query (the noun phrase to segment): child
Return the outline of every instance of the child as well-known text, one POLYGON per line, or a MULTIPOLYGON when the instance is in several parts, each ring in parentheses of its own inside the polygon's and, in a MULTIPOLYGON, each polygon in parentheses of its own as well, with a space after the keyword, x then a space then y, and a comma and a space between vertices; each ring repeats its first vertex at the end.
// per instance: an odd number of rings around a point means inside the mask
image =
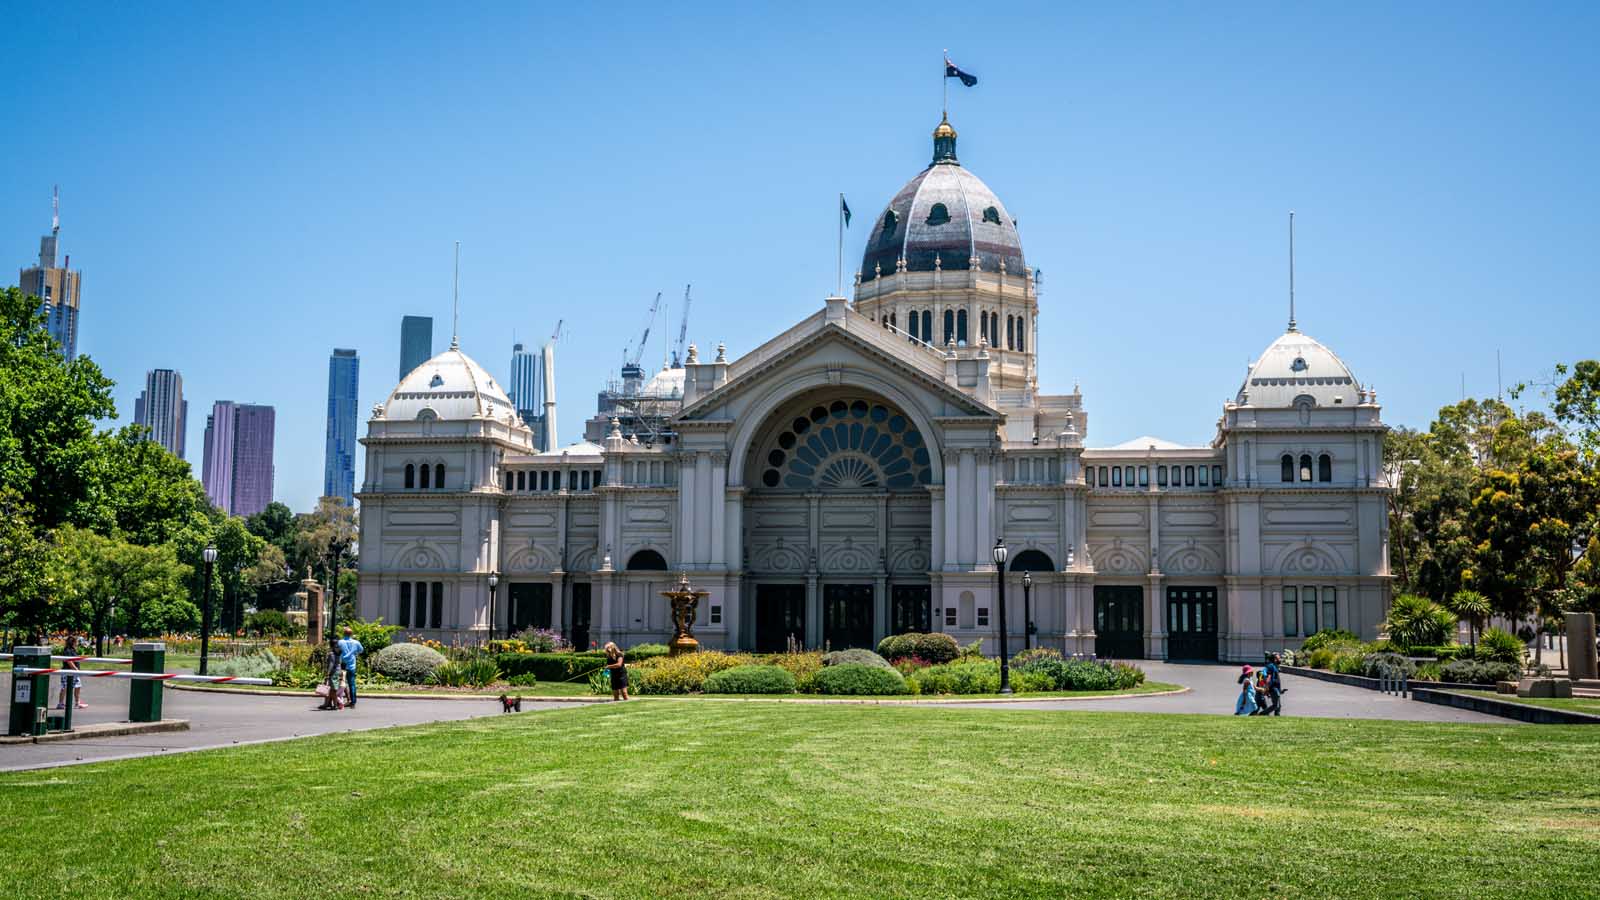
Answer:
POLYGON ((1254 715, 1257 709, 1252 666, 1244 665, 1241 674, 1236 681, 1243 687, 1236 702, 1235 715, 1254 715))

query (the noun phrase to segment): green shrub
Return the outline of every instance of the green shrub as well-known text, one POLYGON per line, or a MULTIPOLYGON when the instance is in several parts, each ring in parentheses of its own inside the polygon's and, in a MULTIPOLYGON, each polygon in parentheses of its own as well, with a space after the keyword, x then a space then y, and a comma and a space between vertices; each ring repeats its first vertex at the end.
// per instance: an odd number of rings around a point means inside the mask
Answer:
POLYGON ((705 680, 704 691, 710 694, 790 694, 796 691, 796 681, 793 675, 784 669, 774 665, 741 665, 714 673, 705 680))
POLYGON ((883 657, 873 651, 862 649, 846 649, 823 654, 822 659, 823 666, 833 666, 847 664, 859 664, 887 668, 892 668, 891 664, 883 657))
POLYGON ((1491 685, 1501 681, 1513 681, 1518 679, 1521 673, 1520 666, 1502 662, 1471 660, 1457 660, 1441 665, 1440 670, 1440 681, 1447 683, 1491 685))
POLYGON ((583 653, 502 653, 494 657, 497 666, 503 674, 508 676, 531 674, 543 682, 556 683, 581 680, 594 670, 605 666, 606 660, 604 653, 587 652, 583 653))
POLYGON ((762 658, 764 662, 784 669, 794 677, 796 684, 796 691, 800 693, 816 693, 820 690, 815 679, 823 666, 822 655, 819 651, 774 654, 762 658))
POLYGON ((1407 654, 1414 657, 1430 657, 1442 661, 1449 661, 1462 657, 1470 648, 1455 644, 1446 644, 1437 646, 1421 645, 1408 647, 1407 654))
POLYGON ((908 688, 904 678, 892 668, 883 668, 855 663, 846 663, 838 665, 825 667, 817 674, 817 682, 822 694, 833 695, 895 695, 908 693, 908 688))
POLYGON ((959 651, 957 659, 964 660, 976 660, 985 659, 986 657, 983 651, 983 638, 979 637, 970 644, 959 647, 959 651))
POLYGON ((513 640, 522 642, 527 648, 529 652, 538 653, 549 653, 567 651, 573 649, 559 632, 550 629, 540 628, 527 628, 511 636, 513 640))
POLYGON ((1386 623, 1387 630, 1391 641, 1403 648, 1421 645, 1438 645, 1446 643, 1454 634, 1458 621, 1455 615, 1438 604, 1427 598, 1411 594, 1401 594, 1394 598, 1386 623))
POLYGON ((703 691, 706 678, 716 673, 737 666, 756 663, 757 659, 749 654, 730 654, 717 651, 703 651, 672 656, 650 658, 637 665, 629 665, 630 692, 641 694, 685 694, 703 691))
POLYGON ((1319 647, 1310 653, 1307 662, 1310 668, 1326 670, 1330 668, 1336 657, 1335 652, 1327 647, 1319 647))
POLYGON ((524 673, 509 677, 507 680, 508 684, 515 687, 532 687, 536 686, 538 682, 536 676, 530 673, 524 673))
POLYGON ((1526 654, 1526 644, 1517 636, 1499 628, 1491 627, 1482 632, 1479 638, 1475 658, 1480 661, 1496 662, 1520 667, 1524 662, 1526 654))
POLYGON ((1310 652, 1326 647, 1329 643, 1338 642, 1359 643, 1359 637, 1350 631, 1342 629, 1322 629, 1305 639, 1301 647, 1303 651, 1310 652))
POLYGON ((929 695, 946 694, 992 694, 999 690, 999 668, 997 660, 963 660, 917 669, 908 676, 908 680, 916 685, 916 693, 929 695))
POLYGON ((500 673, 493 659, 484 655, 476 658, 445 662, 434 669, 432 683, 444 686, 459 687, 485 687, 500 678, 500 673))
POLYGON ((1114 662, 1112 667, 1116 680, 1116 688, 1120 690, 1130 689, 1145 683, 1146 675, 1143 670, 1130 663, 1120 662, 1114 662))
POLYGON ((1441 680, 1442 663, 1436 661, 1431 662, 1426 662, 1418 665, 1415 675, 1415 680, 1437 682, 1441 680))
POLYGON ((1045 673, 1036 671, 1015 671, 1011 673, 1010 682, 1013 690, 1018 693, 1030 693, 1049 692, 1055 689, 1052 679, 1045 673))
POLYGON ((1333 672, 1346 675, 1364 675, 1366 653, 1359 651, 1337 654, 1330 667, 1333 672))
POLYGON ((362 657, 369 660, 375 654, 392 644, 394 633, 399 632, 399 626, 383 625, 381 617, 370 622, 354 619, 341 624, 350 628, 353 636, 363 647, 362 657))
POLYGON ((211 661, 208 667, 209 674, 224 676, 256 678, 273 678, 283 667, 276 655, 269 649, 264 649, 238 657, 211 661))
POLYGON ((913 658, 924 660, 931 664, 940 664, 952 661, 960 655, 961 648, 952 636, 942 633, 907 633, 885 637, 879 644, 876 652, 881 656, 890 660, 913 658))
POLYGON ((429 682, 435 669, 447 661, 441 653, 421 644, 401 643, 390 645, 372 656, 371 669, 389 678, 411 684, 424 684, 429 682))
POLYGON ((1416 666, 1407 657, 1391 652, 1379 652, 1366 655, 1362 663, 1362 674, 1371 678, 1409 678, 1415 674, 1416 666))
POLYGON ((630 662, 641 662, 647 659, 669 655, 670 649, 666 644, 656 643, 641 643, 628 648, 625 652, 625 659, 630 662))
POLYGON ((1061 653, 1053 648, 1043 647, 1035 647, 1018 652, 1012 659, 1011 664, 1012 669, 1025 669, 1030 663, 1040 660, 1053 659, 1058 660, 1062 658, 1061 653))

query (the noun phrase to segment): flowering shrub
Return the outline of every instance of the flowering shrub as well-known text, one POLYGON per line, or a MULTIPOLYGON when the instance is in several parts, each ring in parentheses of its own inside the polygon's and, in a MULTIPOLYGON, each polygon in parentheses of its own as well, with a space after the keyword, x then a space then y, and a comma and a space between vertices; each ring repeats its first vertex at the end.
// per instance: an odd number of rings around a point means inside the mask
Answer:
POLYGON ((1051 659, 1062 659, 1061 653, 1053 648, 1043 647, 1036 647, 1021 651, 1012 658, 1011 664, 1012 668, 1022 668, 1031 662, 1038 660, 1051 659))
POLYGON ((571 646, 560 633, 550 629, 534 628, 528 628, 513 635, 513 639, 523 643, 527 652, 546 653, 572 650, 571 646))
POLYGON ((759 661, 754 655, 738 653, 730 654, 717 651, 703 651, 675 656, 655 657, 629 667, 631 692, 639 694, 683 694, 703 691, 706 679, 715 673, 741 665, 753 664, 759 661))

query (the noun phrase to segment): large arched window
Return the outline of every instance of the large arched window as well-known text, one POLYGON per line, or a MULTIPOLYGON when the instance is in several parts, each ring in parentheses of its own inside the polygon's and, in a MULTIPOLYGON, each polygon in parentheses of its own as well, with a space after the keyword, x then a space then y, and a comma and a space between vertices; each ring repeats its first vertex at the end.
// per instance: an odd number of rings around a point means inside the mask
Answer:
POLYGON ((626 569, 630 571, 666 571, 668 567, 665 558, 656 550, 647 548, 635 552, 628 561, 626 569))
POLYGON ((445 486, 445 468, 443 464, 437 464, 435 467, 434 485, 436 489, 443 489, 445 486))
POLYGON ((1007 321, 1006 348, 1009 350, 1015 350, 1015 317, 1008 314, 1007 321))
POLYGON ((1048 555, 1039 550, 1030 548, 1021 551, 1014 555, 1009 569, 1014 572, 1030 571, 1035 572, 1049 572, 1054 571, 1053 562, 1048 555))
POLYGON ((930 226, 937 226, 945 224, 951 221, 951 217, 945 204, 941 203, 934 203, 930 210, 925 223, 930 226))
POLYGON ((932 483, 932 455, 922 435, 910 418, 888 405, 861 398, 843 398, 800 408, 783 417, 788 424, 758 448, 750 464, 761 471, 754 484, 757 490, 825 491, 870 490, 911 491, 932 483))
POLYGON ((420 489, 430 489, 430 468, 427 464, 423 464, 420 468, 420 489))
POLYGON ((1018 315, 1016 329, 1016 349, 1021 352, 1026 352, 1026 326, 1025 328, 1026 317, 1018 315))
POLYGON ((1312 479, 1312 457, 1308 454, 1302 454, 1299 460, 1299 480, 1302 482, 1310 482, 1312 479))
POLYGON ((993 345, 993 341, 989 331, 989 318, 987 312, 979 312, 980 324, 979 335, 981 340, 993 345))
POLYGON ((924 309, 921 314, 921 340, 927 343, 932 343, 933 338, 932 315, 931 309, 924 309))
POLYGON ((1290 483, 1294 481, 1294 462, 1293 457, 1289 454, 1284 454, 1281 459, 1281 465, 1280 480, 1285 483, 1290 483))
POLYGON ((415 488, 415 467, 412 463, 407 463, 404 468, 404 475, 403 484, 404 488, 409 489, 415 488))
POLYGON ((957 313, 956 343, 960 346, 965 346, 969 344, 968 335, 968 315, 967 310, 961 309, 957 313))
POLYGON ((1332 481, 1332 462, 1330 454, 1321 454, 1318 460, 1318 481, 1327 483, 1332 481))
POLYGON ((953 310, 946 309, 943 316, 944 334, 944 338, 940 343, 941 347, 947 345, 953 342, 955 334, 955 316, 953 310))

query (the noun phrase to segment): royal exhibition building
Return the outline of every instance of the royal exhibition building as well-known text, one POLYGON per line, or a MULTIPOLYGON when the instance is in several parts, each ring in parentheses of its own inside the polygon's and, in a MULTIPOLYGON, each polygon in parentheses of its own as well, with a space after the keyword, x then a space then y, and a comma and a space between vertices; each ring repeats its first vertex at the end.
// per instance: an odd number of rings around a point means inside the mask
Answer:
POLYGON ((1008 629, 1015 648, 1031 625, 1036 644, 1106 658, 1254 660, 1327 626, 1374 638, 1387 611, 1390 587, 1381 407, 1336 354, 1296 328, 1258 338, 1266 346, 1221 411, 1212 441, 1197 447, 1144 437, 1109 446, 1095 444, 1083 394, 1039 394, 1038 292, 1012 217, 1000 199, 956 157, 956 132, 946 120, 933 133, 933 160, 895 193, 873 223, 851 298, 830 297, 812 314, 743 355, 691 345, 681 364, 628 380, 619 403, 592 419, 583 442, 544 451, 502 387, 456 345, 413 369, 372 413, 365 439, 359 615, 388 621, 414 636, 461 642, 532 626, 557 629, 579 647, 612 640, 625 647, 672 636, 671 610, 660 594, 683 574, 709 595, 699 604, 694 632, 708 648, 867 647, 889 633, 943 630, 964 643, 997 637, 999 590, 993 548, 1003 542, 1008 629))

